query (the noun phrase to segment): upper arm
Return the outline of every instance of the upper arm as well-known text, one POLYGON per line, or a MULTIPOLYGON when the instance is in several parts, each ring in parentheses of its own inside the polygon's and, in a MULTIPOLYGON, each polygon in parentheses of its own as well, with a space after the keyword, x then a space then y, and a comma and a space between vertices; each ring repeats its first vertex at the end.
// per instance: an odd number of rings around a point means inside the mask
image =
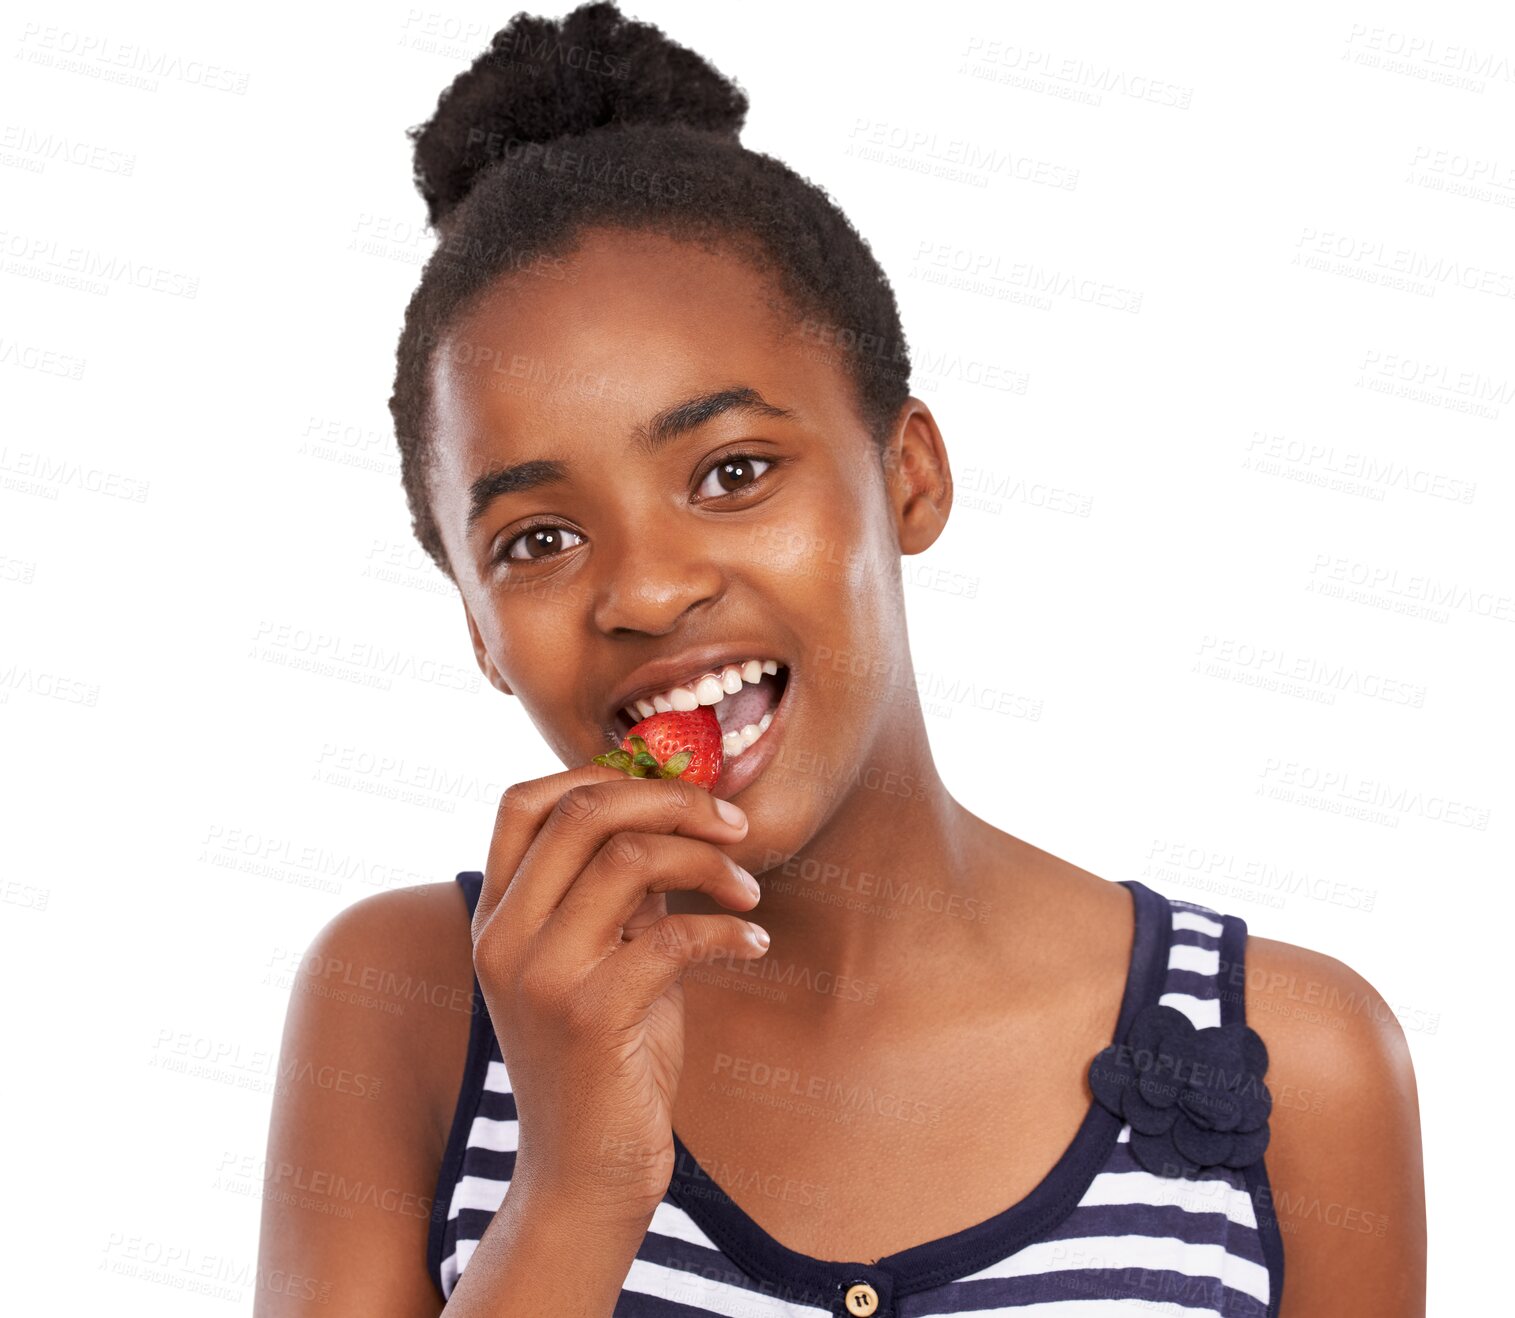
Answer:
POLYGON ((287 1318, 307 1314, 372 1318, 430 1318, 444 1307, 425 1266, 430 1210, 451 1113, 444 1096, 455 1096, 464 1065, 471 1009, 472 968, 466 906, 456 884, 432 884, 375 894, 342 911, 320 931, 302 961, 288 1007, 268 1141, 259 1249, 256 1318, 287 1318))
POLYGON ((1248 945, 1247 1018, 1269 1049, 1268 1087, 1274 1098, 1266 1165, 1285 1255, 1282 1318, 1417 1318, 1425 1312, 1426 1227, 1419 1115, 1415 1080, 1405 1036, 1392 1010, 1367 981, 1337 960, 1286 944, 1251 938, 1248 945))

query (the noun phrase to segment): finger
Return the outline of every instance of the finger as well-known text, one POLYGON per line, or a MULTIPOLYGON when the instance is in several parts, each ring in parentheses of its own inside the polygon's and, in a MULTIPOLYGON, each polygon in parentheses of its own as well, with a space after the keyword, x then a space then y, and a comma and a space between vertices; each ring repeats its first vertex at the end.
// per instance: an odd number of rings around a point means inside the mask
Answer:
POLYGON ((626 777, 620 770, 590 763, 539 778, 512 784, 500 797, 482 886, 473 921, 475 941, 507 889, 527 848, 564 792, 578 785, 626 777))
POLYGON ((752 910, 761 895, 756 880, 724 852, 704 841, 678 835, 624 831, 613 834, 595 851, 540 932, 552 941, 555 953, 579 966, 621 949, 622 933, 649 895, 679 890, 702 891, 722 905, 739 910, 752 910))
POLYGON ((671 914, 663 917, 616 953, 602 961, 590 977, 597 980, 609 1013, 616 1019, 639 1021, 651 1007, 690 966, 699 962, 752 960, 767 951, 767 934, 761 927, 732 914, 671 914))
POLYGON ((676 833, 714 844, 730 844, 746 836, 746 816, 733 804, 718 801, 702 788, 680 779, 636 779, 618 775, 617 781, 583 783, 563 792, 521 858, 515 878, 501 898, 499 909, 508 909, 510 928, 529 934, 542 927, 608 836, 618 832, 676 833), (740 823, 731 823, 720 811, 731 811, 740 823))

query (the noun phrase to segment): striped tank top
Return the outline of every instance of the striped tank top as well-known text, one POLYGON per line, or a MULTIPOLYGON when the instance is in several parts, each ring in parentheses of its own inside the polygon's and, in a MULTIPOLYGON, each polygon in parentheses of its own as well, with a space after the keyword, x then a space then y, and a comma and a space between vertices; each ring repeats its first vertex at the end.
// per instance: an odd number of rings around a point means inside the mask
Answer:
MULTIPOLYGON (((1283 1288, 1283 1247, 1262 1158, 1241 1170, 1216 1164, 1189 1176, 1155 1175, 1132 1156, 1132 1126, 1096 1101, 1058 1163, 1024 1199, 981 1223, 868 1263, 825 1261, 793 1251, 773 1238, 727 1195, 674 1135, 675 1163, 670 1187, 651 1220, 613 1311, 614 1318, 854 1318, 907 1318, 972 1313, 978 1318, 1079 1318, 1130 1313, 1137 1302, 1153 1318, 1276 1318, 1283 1288)), ((473 1015, 464 1076, 437 1184, 428 1240, 428 1271, 444 1300, 450 1296, 510 1184, 517 1143, 517 1112, 500 1049, 475 977, 473 1015)), ((1194 904, 1166 898, 1131 880, 1136 930, 1116 1037, 1123 1040, 1136 1014, 1159 1003, 1181 1012, 1195 1028, 1244 1022, 1244 992, 1221 984, 1244 985, 1245 923, 1194 904)), ((481 872, 458 874, 472 913, 483 881, 481 872)))

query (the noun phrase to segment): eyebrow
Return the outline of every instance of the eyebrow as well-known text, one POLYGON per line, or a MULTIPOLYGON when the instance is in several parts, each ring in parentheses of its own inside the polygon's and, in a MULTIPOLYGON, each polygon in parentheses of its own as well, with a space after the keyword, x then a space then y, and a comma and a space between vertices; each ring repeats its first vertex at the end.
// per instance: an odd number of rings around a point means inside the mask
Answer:
MULTIPOLYGON (((762 417, 793 419, 793 411, 770 403, 754 388, 737 386, 698 395, 666 407, 631 431, 630 446, 650 456, 673 440, 728 412, 740 412, 762 417)), ((563 481, 567 475, 567 464, 556 460, 534 459, 507 466, 492 468, 475 479, 469 487, 469 510, 465 529, 471 531, 497 497, 563 481)))

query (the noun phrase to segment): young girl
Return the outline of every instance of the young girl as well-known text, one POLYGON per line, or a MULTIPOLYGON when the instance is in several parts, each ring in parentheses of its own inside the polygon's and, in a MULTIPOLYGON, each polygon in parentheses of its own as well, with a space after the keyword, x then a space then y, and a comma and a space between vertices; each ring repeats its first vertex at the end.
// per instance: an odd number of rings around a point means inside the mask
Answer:
POLYGON ((1087 873, 973 816, 938 776, 912 681, 899 560, 934 543, 953 503, 947 448, 929 409, 909 392, 909 360, 892 290, 866 244, 820 189, 738 142, 746 97, 698 56, 603 3, 554 22, 518 15, 446 92, 415 140, 416 178, 440 240, 406 312, 392 405, 416 536, 458 588, 476 661, 492 686, 518 700, 567 769, 504 792, 483 870, 365 899, 333 919, 310 948, 288 1016, 283 1057, 331 1080, 282 1090, 272 1117, 268 1159, 282 1184, 264 1198, 259 1314, 608 1318, 1119 1314, 1402 1317, 1423 1312, 1424 1216, 1415 1084, 1401 1030, 1378 994, 1339 961, 1247 935, 1241 920, 1087 873), (707 706, 717 715, 724 762, 717 781, 632 776, 596 760, 647 716, 707 706), (371 993, 322 992, 334 966, 371 993))

